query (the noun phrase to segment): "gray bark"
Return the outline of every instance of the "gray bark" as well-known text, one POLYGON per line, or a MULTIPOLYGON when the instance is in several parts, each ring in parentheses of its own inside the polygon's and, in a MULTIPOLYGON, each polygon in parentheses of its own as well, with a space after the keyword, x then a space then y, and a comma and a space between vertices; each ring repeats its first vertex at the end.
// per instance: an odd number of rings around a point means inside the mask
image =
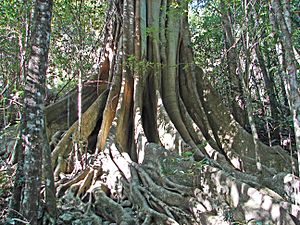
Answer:
POLYGON ((287 66, 286 69, 286 73, 284 77, 287 95, 288 95, 289 105, 293 121, 295 135, 296 145, 298 160, 298 171, 300 174, 300 94, 298 88, 298 83, 296 78, 297 74, 296 60, 293 49, 293 45, 291 36, 290 19, 286 4, 283 11, 279 0, 273 0, 272 5, 274 10, 275 16, 279 25, 278 27, 282 34, 281 36, 283 47, 285 51, 285 58, 287 66))
POLYGON ((19 163, 24 165, 19 169, 23 169, 24 177, 20 177, 17 179, 24 179, 24 184, 21 191, 22 195, 21 199, 15 199, 15 202, 19 200, 19 206, 15 209, 20 212, 24 219, 30 224, 35 225, 38 223, 38 215, 41 206, 39 193, 41 189, 42 167, 44 148, 48 145, 46 135, 46 128, 44 120, 44 104, 45 94, 46 74, 48 58, 48 53, 50 38, 50 32, 52 1, 50 0, 37 0, 35 6, 34 20, 31 43, 31 49, 29 58, 28 69, 26 76, 24 105, 25 104, 23 123, 22 140, 24 155, 24 162, 20 161, 19 163))

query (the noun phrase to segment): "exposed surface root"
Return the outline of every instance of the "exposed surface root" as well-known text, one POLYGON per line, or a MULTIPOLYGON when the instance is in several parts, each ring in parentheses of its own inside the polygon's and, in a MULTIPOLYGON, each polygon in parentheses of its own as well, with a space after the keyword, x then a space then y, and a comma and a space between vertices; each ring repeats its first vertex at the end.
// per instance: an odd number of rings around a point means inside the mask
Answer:
POLYGON ((285 200, 280 195, 265 188, 254 188, 240 180, 234 173, 230 174, 212 166, 204 161, 196 162, 189 158, 185 158, 170 152, 155 144, 146 144, 145 149, 145 157, 142 164, 130 162, 124 154, 117 154, 117 146, 112 145, 110 151, 100 153, 92 159, 87 167, 70 179, 66 176, 57 183, 57 195, 60 199, 61 214, 59 218, 59 224, 85 224, 89 223, 96 224, 179 224, 224 224, 257 222, 273 224, 295 224, 300 217, 300 208, 285 200))

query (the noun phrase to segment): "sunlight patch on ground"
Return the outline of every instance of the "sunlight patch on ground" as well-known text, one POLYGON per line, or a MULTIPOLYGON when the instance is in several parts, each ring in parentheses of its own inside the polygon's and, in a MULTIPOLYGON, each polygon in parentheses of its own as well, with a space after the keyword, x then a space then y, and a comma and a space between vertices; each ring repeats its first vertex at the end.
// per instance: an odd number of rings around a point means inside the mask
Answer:
POLYGON ((263 202, 263 195, 255 189, 253 188, 249 188, 247 192, 247 193, 250 198, 246 204, 251 207, 254 208, 260 208, 260 206, 263 202))
POLYGON ((239 192, 237 187, 235 183, 233 181, 231 184, 230 193, 231 199, 234 207, 237 207, 239 202, 239 192))
POLYGON ((277 204, 273 204, 271 210, 271 216, 273 220, 279 220, 280 216, 280 206, 277 204))

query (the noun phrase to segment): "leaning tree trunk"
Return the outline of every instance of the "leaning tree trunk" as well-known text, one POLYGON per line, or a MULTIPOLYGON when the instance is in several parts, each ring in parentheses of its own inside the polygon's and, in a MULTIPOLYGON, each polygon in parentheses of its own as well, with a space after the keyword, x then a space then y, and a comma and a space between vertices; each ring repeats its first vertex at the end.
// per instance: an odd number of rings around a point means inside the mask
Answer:
MULTIPOLYGON (((46 112, 48 132, 53 138, 52 162, 55 168, 54 172, 57 188, 57 195, 70 205, 62 208, 69 212, 72 203, 86 207, 87 220, 100 221, 104 220, 124 224, 220 224, 226 221, 247 222, 252 220, 285 224, 292 224, 300 218, 299 207, 293 204, 295 197, 287 186, 299 184, 299 178, 286 173, 291 170, 289 163, 292 159, 280 148, 270 148, 259 142, 258 152, 262 165, 262 173, 256 175, 255 156, 255 148, 252 137, 235 121, 211 86, 200 68, 194 65, 187 20, 185 1, 148 0, 122 1, 110 1, 103 40, 103 51, 99 74, 95 78, 97 82, 85 81, 83 88, 83 110, 80 135, 78 133, 76 91, 72 92, 60 101, 48 107, 46 112), (79 162, 73 161, 75 152, 79 153, 79 162), (177 155, 184 152, 186 156, 193 152, 193 158, 177 155), (89 83, 98 83, 97 87, 91 87, 89 83), (67 121, 73 122, 73 126, 67 127, 67 121), (82 145, 82 149, 75 148, 82 145)), ((63 214, 59 219, 64 223, 71 219, 63 214)))

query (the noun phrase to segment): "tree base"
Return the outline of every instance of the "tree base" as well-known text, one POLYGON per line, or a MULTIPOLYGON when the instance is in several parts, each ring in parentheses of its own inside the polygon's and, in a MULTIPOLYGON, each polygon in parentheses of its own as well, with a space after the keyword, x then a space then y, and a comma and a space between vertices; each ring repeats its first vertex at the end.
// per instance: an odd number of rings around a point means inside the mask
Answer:
POLYGON ((67 178, 67 175, 57 183, 57 194, 60 198, 59 206, 61 213, 56 223, 61 224, 177 224, 296 224, 300 221, 300 208, 287 202, 279 195, 266 188, 256 188, 252 186, 258 185, 251 181, 251 176, 248 184, 244 182, 245 177, 240 178, 233 170, 231 174, 210 165, 210 160, 195 161, 189 157, 183 157, 169 151, 155 144, 151 143, 146 145, 146 154, 142 164, 132 163, 126 153, 121 154, 113 144, 109 151, 105 151, 96 157, 90 155, 85 168, 67 178))

